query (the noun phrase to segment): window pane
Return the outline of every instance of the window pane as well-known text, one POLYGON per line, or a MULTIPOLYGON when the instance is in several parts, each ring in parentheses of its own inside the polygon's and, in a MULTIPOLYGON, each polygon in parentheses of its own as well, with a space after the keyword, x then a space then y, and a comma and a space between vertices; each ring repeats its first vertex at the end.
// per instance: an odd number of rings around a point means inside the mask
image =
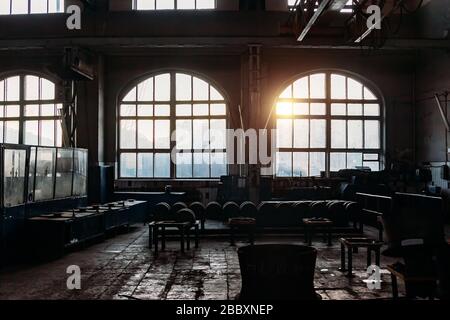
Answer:
POLYGON ((340 115, 346 115, 346 104, 331 104, 331 115, 337 116, 340 115))
POLYGON ((292 120, 288 119, 278 119, 277 122, 277 147, 280 148, 291 148, 292 146, 292 134, 293 136, 292 127, 292 120))
POLYGON ((177 2, 177 8, 180 9, 195 9, 195 0, 182 0, 177 2))
POLYGON ((137 93, 138 101, 153 101, 153 78, 150 78, 140 83, 137 87, 137 93))
POLYGON ((293 176, 296 177, 307 177, 308 175, 308 165, 309 161, 307 152, 304 152, 300 153, 294 153, 293 156, 293 176))
POLYGON ((194 153, 194 161, 193 172, 193 176, 199 178, 201 177, 205 178, 209 177, 209 153, 194 153))
POLYGON ((309 113, 309 104, 307 103, 294 103, 294 115, 308 115, 309 113))
POLYGON ((365 104, 364 107, 364 115, 367 116, 379 116, 380 114, 380 108, 378 104, 365 104))
POLYGON ((137 171, 137 176, 140 178, 146 178, 153 177, 153 154, 151 153, 140 153, 139 152, 137 162, 138 160, 137 171))
POLYGON ((138 138, 137 136, 138 142, 138 148, 146 149, 150 149, 153 148, 153 120, 138 120, 138 133, 137 131, 138 138))
POLYGON ((311 98, 321 99, 325 98, 325 74, 315 74, 310 76, 310 86, 311 86, 310 90, 311 98))
POLYGON ((142 117, 146 117, 153 116, 153 105, 138 105, 138 116, 142 117))
POLYGON ((181 150, 184 149, 191 149, 192 147, 192 120, 177 120, 176 123, 176 145, 177 149, 181 150))
POLYGON ((47 13, 47 0, 32 0, 31 3, 31 7, 30 12, 33 13, 47 13))
POLYGON ((372 149, 378 149, 380 146, 380 128, 379 121, 373 120, 367 120, 369 121, 365 121, 365 148, 372 149))
POLYGON ((54 146, 61 147, 62 145, 62 131, 61 122, 60 120, 56 120, 56 145, 54 146))
POLYGON ((160 117, 166 117, 170 116, 170 106, 168 105, 156 105, 155 104, 154 109, 155 116, 160 117))
POLYGON ((176 108, 176 115, 179 116, 192 116, 192 105, 188 104, 185 104, 181 105, 177 105, 176 108))
POLYGON ((211 104, 210 107, 210 115, 213 116, 221 116, 221 115, 225 116, 226 114, 226 105, 224 104, 211 104))
POLYGON ((51 13, 63 12, 64 10, 64 0, 49 0, 49 8, 48 12, 51 13))
POLYGON ((362 166, 362 154, 360 153, 348 153, 347 156, 347 168, 350 169, 355 169, 362 166))
POLYGON ((38 145, 39 143, 38 135, 39 129, 39 123, 36 119, 32 121, 25 121, 24 126, 24 142, 25 144, 34 145, 38 145))
POLYGON ((206 120, 193 120, 193 148, 195 149, 199 149, 203 150, 208 148, 209 146, 209 120, 205 119, 206 120))
POLYGON ((136 176, 136 154, 134 153, 122 153, 120 156, 120 176, 123 178, 135 178, 136 176))
POLYGON ((373 173, 374 172, 380 171, 380 166, 379 162, 364 162, 363 165, 365 167, 369 167, 373 173))
POLYGON ((5 121, 4 123, 5 129, 5 133, 4 142, 6 143, 10 143, 15 144, 19 143, 19 121, 5 121))
POLYGON ((305 119, 295 119, 294 122, 294 147, 297 148, 308 148, 309 146, 309 120, 305 119))
POLYGON ((158 149, 169 149, 170 147, 170 120, 155 120, 155 148, 158 149))
POLYGON ((325 153, 319 152, 313 152, 311 153, 310 154, 310 176, 319 176, 321 175, 321 171, 325 171, 325 153))
POLYGON ((5 81, 0 81, 0 101, 4 101, 5 99, 5 81))
POLYGON ((347 77, 339 75, 333 74, 331 76, 331 98, 334 99, 346 99, 346 78, 347 77))
POLYGON ((155 77, 155 100, 158 101, 169 101, 170 99, 170 74, 163 74, 155 77))
POLYGON ((41 126, 40 139, 41 137, 40 145, 45 146, 54 146, 55 144, 55 121, 53 120, 44 120, 42 121, 41 122, 41 126))
POLYGON ((136 116, 136 105, 121 105, 120 108, 120 115, 123 117, 132 116, 136 116))
POLYGON ((15 76, 17 77, 13 77, 6 79, 6 101, 19 101, 20 95, 20 76, 15 76))
POLYGON ((353 148, 361 148, 363 147, 362 130, 362 121, 360 120, 349 120, 347 126, 348 124, 348 148, 352 149, 353 148))
POLYGON ((10 2, 8 1, 0 1, 0 15, 9 15, 10 13, 10 2))
POLYGON ((310 111, 311 115, 325 115, 326 113, 326 105, 323 103, 311 103, 310 106, 310 111))
POLYGON ((163 10, 169 9, 173 9, 175 8, 174 4, 174 0, 156 0, 156 9, 163 10))
POLYGON ((28 0, 15 0, 13 1, 12 2, 12 14, 28 14, 28 0))
POLYGON ((208 114, 208 104, 194 104, 193 107, 193 115, 196 116, 207 116, 208 114))
POLYGON ((346 120, 332 120, 331 123, 331 147, 334 148, 346 148, 346 120))
POLYGON ((215 7, 215 0, 196 0, 197 4, 197 9, 214 9, 215 7))
POLYGON ((224 98, 214 87, 210 86, 210 100, 213 101, 220 101, 224 100, 224 98))
POLYGON ((41 78, 41 99, 44 100, 54 100, 55 98, 55 84, 50 81, 46 79, 41 78))
POLYGON ((292 176, 292 153, 288 152, 279 152, 277 153, 276 164, 276 172, 277 176, 284 177, 288 177, 292 176))
POLYGON ((324 148, 326 145, 326 121, 324 120, 311 120, 310 124, 311 128, 311 136, 310 147, 313 148, 324 148))
POLYGON ((130 90, 124 98, 123 101, 128 102, 132 102, 137 101, 137 87, 134 87, 131 91, 130 90))
POLYGON ((377 99, 375 95, 367 88, 365 86, 364 91, 364 99, 367 100, 375 100, 377 99))
POLYGON ((182 74, 176 74, 176 99, 179 101, 191 101, 192 99, 192 77, 188 75, 182 74))
POLYGON ((277 115, 283 115, 287 116, 288 115, 292 115, 292 103, 288 102, 278 102, 277 105, 276 109, 277 115))
POLYGON ((226 149, 226 120, 224 119, 217 119, 219 120, 212 119, 214 120, 210 120, 210 148, 213 149, 226 149))
POLYGON ((25 79, 25 99, 28 100, 39 100, 39 78, 35 76, 26 76, 25 79))
POLYGON ((134 120, 121 120, 120 123, 120 148, 125 149, 132 149, 136 148, 136 121, 134 120))
POLYGON ((284 99, 291 99, 292 97, 292 89, 293 91, 292 87, 294 86, 291 85, 287 87, 281 94, 279 98, 284 99))
POLYGON ((154 167, 154 177, 157 178, 169 178, 170 176, 170 166, 171 162, 169 153, 162 153, 158 154, 155 154, 154 167))
POLYGON ((379 155, 377 154, 364 154, 364 158, 362 159, 369 161, 375 161, 373 160, 378 161, 379 159, 379 155))
POLYGON ((46 105, 41 105, 41 116, 55 116, 55 105, 53 104, 44 104, 46 105))
POLYGON ((176 164, 177 177, 180 178, 192 178, 192 153, 177 153, 176 164))
POLYGON ((2 143, 4 142, 3 137, 4 139, 3 135, 4 131, 4 122, 2 121, 0 121, 0 142, 2 143))
POLYGON ((18 118, 20 115, 20 106, 18 105, 7 105, 6 108, 6 117, 11 118, 18 118))
POLYGON ((360 104, 348 104, 348 115, 351 116, 362 116, 363 112, 362 105, 360 104))
POLYGON ((298 80, 294 82, 293 87, 293 94, 294 98, 299 99, 305 99, 309 98, 309 90, 308 77, 304 77, 304 78, 298 80))
POLYGON ((222 152, 218 152, 216 153, 211 153, 211 177, 220 177, 227 174, 227 164, 226 166, 227 161, 226 157, 226 153, 222 152))
POLYGON ((331 153, 330 156, 330 171, 336 172, 342 169, 346 169, 346 154, 344 153, 331 153))
POLYGON ((209 90, 208 92, 209 87, 208 83, 198 78, 193 77, 193 100, 208 100, 209 98, 209 90))
POLYGON ((137 10, 154 10, 155 8, 155 0, 137 0, 136 7, 137 10))
POLYGON ((348 99, 356 99, 360 100, 362 99, 363 91, 363 87, 361 83, 354 80, 350 78, 346 78, 348 79, 348 99))

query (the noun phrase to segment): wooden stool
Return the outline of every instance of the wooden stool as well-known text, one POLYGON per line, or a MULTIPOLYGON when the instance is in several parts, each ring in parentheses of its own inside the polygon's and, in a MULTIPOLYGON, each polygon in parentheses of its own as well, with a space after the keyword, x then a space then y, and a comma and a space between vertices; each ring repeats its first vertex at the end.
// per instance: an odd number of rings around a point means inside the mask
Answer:
POLYGON ((328 246, 331 246, 332 244, 331 230, 334 223, 330 220, 325 218, 306 218, 302 220, 304 225, 305 225, 305 242, 310 246, 312 246, 312 239, 315 234, 316 230, 316 228, 320 228, 323 229, 324 239, 327 243, 328 246))
POLYGON ((368 238, 340 238, 341 248, 341 266, 340 271, 344 272, 348 271, 347 277, 352 277, 353 275, 352 271, 353 267, 353 253, 360 248, 367 248, 367 267, 372 266, 372 252, 375 252, 375 264, 380 267, 380 259, 381 253, 380 253, 383 242, 376 241, 368 238), (345 264, 345 253, 347 247, 348 255, 347 270, 345 264))

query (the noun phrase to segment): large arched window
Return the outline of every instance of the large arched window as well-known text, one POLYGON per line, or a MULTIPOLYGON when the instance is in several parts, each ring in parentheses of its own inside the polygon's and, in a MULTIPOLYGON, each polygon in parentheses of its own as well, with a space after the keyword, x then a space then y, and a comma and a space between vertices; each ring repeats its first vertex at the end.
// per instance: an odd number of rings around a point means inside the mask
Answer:
POLYGON ((296 177, 319 176, 322 172, 337 171, 341 169, 366 167, 374 171, 379 171, 381 166, 382 150, 381 128, 382 124, 381 101, 373 92, 359 81, 345 75, 329 72, 309 74, 295 81, 284 90, 277 100, 276 107, 277 146, 278 150, 276 158, 276 176, 283 177, 296 177))
POLYGON ((35 75, 19 74, 0 80, 0 142, 6 143, 35 145, 44 146, 61 146, 62 141, 61 124, 59 112, 62 106, 57 100, 55 84, 49 80, 35 75))
POLYGON ((227 107, 223 95, 215 88, 207 82, 197 77, 182 73, 171 72, 153 76, 141 82, 130 90, 122 99, 119 108, 119 144, 118 148, 119 168, 119 178, 217 178, 227 173, 226 156, 226 122, 227 107))

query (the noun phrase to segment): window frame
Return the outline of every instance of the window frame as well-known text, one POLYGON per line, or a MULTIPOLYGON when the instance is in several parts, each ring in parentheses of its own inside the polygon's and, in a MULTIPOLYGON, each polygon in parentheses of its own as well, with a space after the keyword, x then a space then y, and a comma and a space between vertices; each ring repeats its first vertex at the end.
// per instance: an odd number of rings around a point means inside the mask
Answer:
MULTIPOLYGON (((277 123, 278 119, 292 119, 292 148, 279 148, 276 145, 276 152, 274 157, 273 176, 277 179, 305 178, 318 177, 310 175, 311 167, 309 159, 311 153, 321 152, 325 153, 325 172, 327 177, 330 177, 331 167, 331 154, 336 153, 346 153, 346 166, 348 166, 348 154, 361 154, 361 162, 363 167, 365 162, 375 162, 379 163, 379 171, 383 170, 384 166, 385 144, 385 105, 383 96, 380 91, 375 85, 355 74, 341 70, 329 69, 320 69, 300 74, 292 78, 283 84, 274 103, 274 128, 277 129, 277 123), (294 142, 295 137, 294 119, 320 119, 325 120, 325 148, 296 148, 294 142), (278 115, 276 110, 278 102, 289 102, 296 103, 325 103, 325 115, 305 115, 295 115, 293 111, 291 115, 278 115), (306 76, 308 79, 309 98, 302 99, 294 98, 280 98, 285 89, 293 85, 298 80, 305 78, 306 76), (333 148, 331 134, 332 129, 331 124, 332 120, 346 120, 346 148, 333 148), (362 148, 349 148, 348 143, 348 121, 357 120, 362 121, 362 148), (376 120, 379 124, 379 148, 365 148, 365 121, 376 120), (310 75, 325 74, 325 98, 321 99, 311 98, 310 75), (345 77, 346 85, 346 95, 345 99, 340 99, 332 98, 331 91, 331 75, 336 75, 345 77), (294 153, 308 153, 308 175, 299 177, 294 174, 294 153), (291 153, 291 176, 281 176, 277 175, 277 166, 278 153, 291 153), (348 94, 348 78, 356 81, 362 85, 362 99, 349 99, 348 94), (379 104, 379 112, 378 116, 370 116, 364 115, 364 104, 379 104), (346 104, 346 115, 331 115, 331 109, 332 104, 346 104), (348 104, 361 104, 362 108, 362 115, 348 115, 348 104), (366 88, 377 98, 373 100, 368 100, 364 99, 364 88, 366 88), (364 160, 366 155, 373 155, 378 154, 378 161, 364 160)), ((309 139, 311 141, 311 125, 309 125, 309 139)))
MULTIPOLYGON (((188 119, 192 120, 205 120, 224 119, 227 130, 230 123, 229 99, 222 89, 214 81, 209 78, 190 70, 176 69, 178 70, 169 69, 147 74, 135 80, 122 91, 118 98, 116 113, 116 126, 117 130, 116 141, 116 180, 127 181, 219 181, 221 177, 211 177, 211 163, 208 164, 209 170, 209 177, 196 177, 192 173, 192 177, 182 178, 177 177, 177 170, 176 160, 172 162, 172 156, 173 150, 181 150, 185 153, 192 153, 192 172, 194 172, 194 154, 201 151, 194 148, 193 141, 193 129, 191 132, 192 144, 190 149, 176 149, 176 140, 171 138, 176 129, 176 124, 177 120, 184 120, 188 119), (137 139, 135 148, 123 149, 120 144, 121 134, 120 120, 131 120, 136 121, 136 138, 138 134, 138 120, 160 120, 170 120, 170 147, 167 149, 158 149, 138 148, 137 139), (170 177, 154 177, 155 168, 153 164, 153 177, 139 177, 137 172, 138 168, 138 158, 140 153, 150 153, 154 155, 160 153, 170 155, 170 177), (193 94, 194 86, 191 85, 191 100, 177 100, 176 93, 176 74, 187 75, 191 77, 191 84, 194 78, 202 80, 208 84, 208 100, 193 100, 193 94), (216 103, 225 104, 225 115, 215 116, 210 115, 204 116, 176 116, 176 106, 186 104, 206 104, 210 105, 216 103), (138 116, 137 109, 135 116, 121 116, 120 109, 123 104, 137 105, 169 105, 170 112, 169 116, 161 116, 155 117, 153 112, 153 116, 138 116), (152 84, 153 88, 153 101, 123 101, 128 93, 149 78, 153 78, 152 84), (155 83, 154 79, 158 76, 167 74, 170 74, 170 99, 167 101, 159 101, 155 100, 155 83), (136 177, 121 177, 121 155, 128 153, 136 155, 136 177), (223 98, 223 100, 211 100, 211 92, 210 88, 214 88, 223 98)), ((215 152, 222 152, 227 154, 227 148, 223 149, 214 149, 215 152)), ((227 161, 226 165, 226 174, 228 174, 230 169, 230 165, 227 161)), ((153 146, 155 138, 155 126, 153 121, 153 146)), ((211 152, 212 149, 204 149, 203 152, 211 152)))
MULTIPOLYGON (((59 82, 54 78, 44 74, 26 71, 20 71, 16 72, 11 72, 0 75, 0 82, 10 78, 19 77, 19 100, 15 101, 6 101, 6 89, 5 92, 5 101, 0 101, 0 105, 4 107, 4 111, 8 105, 19 105, 19 116, 10 118, 5 116, 1 117, 0 120, 4 123, 8 121, 19 121, 19 133, 18 144, 26 144, 25 136, 25 123, 28 121, 38 121, 38 144, 27 144, 31 146, 46 147, 62 147, 63 142, 62 131, 61 127, 61 135, 60 139, 61 145, 58 145, 58 131, 57 122, 62 120, 62 116, 58 114, 57 105, 62 105, 63 102, 58 93, 60 90, 59 82), (38 100, 27 100, 25 95, 26 81, 26 76, 32 76, 47 80, 53 84, 55 88, 55 95, 54 99, 50 99, 38 100), (41 135, 41 121, 47 121, 54 121, 54 122, 53 145, 40 145, 41 135), (47 104, 54 105, 54 116, 41 116, 41 105, 49 105, 47 104), (25 107, 29 105, 39 105, 38 116, 25 116, 25 107)), ((5 126, 3 125, 3 130, 2 141, 4 141, 5 135, 5 126)), ((39 97, 41 88, 39 85, 38 93, 39 97)))

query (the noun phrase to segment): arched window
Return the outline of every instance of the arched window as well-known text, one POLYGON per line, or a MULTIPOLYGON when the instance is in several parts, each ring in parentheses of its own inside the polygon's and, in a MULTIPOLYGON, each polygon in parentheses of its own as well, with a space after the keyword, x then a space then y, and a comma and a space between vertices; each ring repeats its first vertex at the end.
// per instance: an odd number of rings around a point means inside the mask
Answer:
POLYGON ((132 0, 132 6, 134 10, 194 10, 215 9, 216 5, 216 0, 132 0))
POLYGON ((0 80, 0 142, 6 143, 35 145, 44 146, 61 146, 62 141, 61 124, 59 110, 63 106, 56 100, 56 89, 54 83, 42 77, 32 75, 20 74, 0 80))
POLYGON ((182 73, 171 72, 153 76, 141 82, 130 90, 122 99, 119 108, 119 144, 118 148, 119 168, 119 178, 217 178, 227 173, 226 156, 226 138, 225 140, 227 106, 224 98, 219 91, 207 82, 197 77, 182 73))
POLYGON ((277 139, 276 176, 283 177, 296 177, 319 176, 322 172, 337 171, 341 169, 366 167, 374 171, 379 171, 381 166, 382 150, 381 128, 382 124, 381 100, 368 88, 359 81, 345 75, 328 72, 309 74, 295 81, 286 88, 279 97, 276 104, 277 124, 277 139))

